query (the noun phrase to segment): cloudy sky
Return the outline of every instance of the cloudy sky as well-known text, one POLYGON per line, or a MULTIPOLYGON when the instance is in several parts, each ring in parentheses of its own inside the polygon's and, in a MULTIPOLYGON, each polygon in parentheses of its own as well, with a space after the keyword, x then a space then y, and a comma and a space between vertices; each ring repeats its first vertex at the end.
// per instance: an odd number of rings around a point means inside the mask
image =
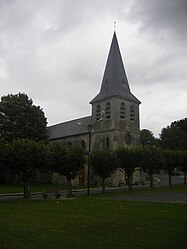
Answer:
POLYGON ((89 102, 100 90, 104 70, 114 30, 113 22, 117 22, 116 32, 123 59, 132 93, 142 102, 140 109, 141 113, 140 117, 141 129, 145 128, 153 131, 154 135, 158 136, 162 128, 167 126, 173 121, 187 117, 187 0, 51 0, 0 0, 0 96, 23 92, 33 99, 35 105, 40 105, 43 109, 50 125, 85 116, 90 115, 91 109, 89 102))

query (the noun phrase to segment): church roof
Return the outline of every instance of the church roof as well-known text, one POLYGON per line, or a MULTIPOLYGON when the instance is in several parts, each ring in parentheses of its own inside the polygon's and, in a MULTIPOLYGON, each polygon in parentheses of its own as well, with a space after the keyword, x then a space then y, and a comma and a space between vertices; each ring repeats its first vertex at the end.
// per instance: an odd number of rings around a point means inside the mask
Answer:
POLYGON ((89 116, 85 117, 73 120, 58 124, 47 127, 47 133, 49 137, 50 140, 53 140, 67 137, 72 136, 88 133, 87 129, 83 126, 84 125, 88 126, 92 121, 92 116, 89 116), (81 123, 82 125, 78 125, 77 123, 81 123))
POLYGON ((118 43, 115 31, 114 33, 109 53, 106 65, 104 74, 100 91, 98 95, 90 102, 91 104, 100 100, 109 98, 114 97, 120 97, 127 100, 140 104, 140 101, 131 93, 128 81, 123 63, 118 43))

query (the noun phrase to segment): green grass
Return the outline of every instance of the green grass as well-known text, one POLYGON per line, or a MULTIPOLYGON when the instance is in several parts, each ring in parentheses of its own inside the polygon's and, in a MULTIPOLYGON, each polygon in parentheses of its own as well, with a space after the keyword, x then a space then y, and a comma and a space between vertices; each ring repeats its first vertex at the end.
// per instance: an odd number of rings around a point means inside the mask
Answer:
MULTIPOLYGON (((46 190, 46 192, 55 192, 56 190, 63 191, 67 189, 67 186, 60 184, 30 184, 30 189, 32 193, 37 192, 43 192, 41 191, 46 190)), ((16 185, 10 184, 0 184, 0 194, 9 193, 22 193, 23 191, 23 184, 14 184, 16 185)), ((87 187, 77 186, 76 186, 72 188, 74 189, 81 188, 85 188, 87 187)))
POLYGON ((150 203, 118 201, 99 198, 94 195, 92 196, 86 196, 71 200, 34 200, 0 201, 0 212, 1 216, 0 225, 0 248, 13 249, 62 249, 106 249, 122 249, 126 248, 131 249, 155 249, 159 248, 170 249, 186 248, 187 240, 186 234, 187 228, 187 205, 183 204, 150 203))
POLYGON ((131 195, 145 193, 159 193, 166 192, 183 193, 187 193, 187 184, 177 184, 179 185, 174 185, 170 187, 168 186, 160 187, 156 187, 152 189, 150 187, 138 188, 132 188, 134 189, 130 191, 127 189, 123 190, 125 191, 113 193, 108 193, 108 195, 131 195))
MULTIPOLYGON (((170 187, 162 187, 151 189, 148 187, 146 187, 142 189, 133 188, 133 191, 128 191, 128 189, 127 189, 123 192, 127 194, 141 193, 141 191, 149 193, 150 192, 187 192, 187 184, 181 184, 179 185, 174 185, 170 187)), ((46 192, 54 192, 57 190, 63 191, 67 189, 67 186, 60 184, 31 184, 30 187, 32 193, 37 192, 41 192, 44 190, 46 190, 46 192)), ((21 184, 15 184, 17 185, 9 184, 0 184, 0 194, 9 193, 22 193, 23 191, 23 185, 21 184)), ((88 187, 82 186, 73 186, 73 189, 85 189, 88 187)), ((117 194, 117 195, 121 194, 120 192, 115 194, 117 194)))

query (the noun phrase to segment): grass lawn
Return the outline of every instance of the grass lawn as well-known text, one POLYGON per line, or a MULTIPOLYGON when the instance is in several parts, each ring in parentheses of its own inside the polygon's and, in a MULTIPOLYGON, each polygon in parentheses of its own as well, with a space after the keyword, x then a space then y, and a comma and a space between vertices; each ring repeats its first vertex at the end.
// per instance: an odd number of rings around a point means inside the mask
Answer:
MULTIPOLYGON (((131 249, 155 249, 159 248, 166 249, 185 249, 187 244, 187 238, 186 234, 187 228, 187 204, 172 204, 133 202, 129 202, 116 200, 111 200, 100 198, 96 195, 92 196, 86 196, 71 200, 28 200, 6 201, 0 201, 0 248, 13 249, 82 249, 122 249, 126 248, 131 249)), ((110 195, 103 195, 108 197, 110 195)))
MULTIPOLYGON (((143 190, 141 189, 142 188, 138 189, 134 187, 133 189, 134 190, 129 192, 127 188, 124 193, 128 194, 132 194, 143 191, 144 192, 147 191, 147 193, 152 192, 187 192, 187 184, 179 184, 181 185, 176 185, 169 187, 162 187, 151 189, 148 187, 143 188, 143 190)), ((55 192, 55 190, 63 191, 67 190, 67 186, 60 184, 30 184, 30 189, 32 193, 37 192, 41 192, 44 190, 46 190, 46 192, 55 192)), ((16 185, 10 184, 0 184, 0 194, 9 193, 23 193, 23 184, 14 184, 16 185)), ((73 186, 73 188, 74 190, 79 189, 85 189, 88 187, 84 186, 73 186)), ((117 195, 121 194, 120 192, 115 194, 117 194, 117 195)), ((93 188, 93 186, 90 187, 93 188)))
MULTIPOLYGON (((30 189, 32 193, 37 192, 43 192, 41 191, 46 190, 48 192, 55 192, 56 190, 63 191, 67 189, 67 186, 60 184, 30 184, 30 189)), ((7 193, 23 193, 23 184, 14 184, 16 185, 10 184, 1 184, 0 187, 0 194, 7 193)), ((75 189, 79 188, 83 188, 83 187, 79 186, 72 187, 75 189)))

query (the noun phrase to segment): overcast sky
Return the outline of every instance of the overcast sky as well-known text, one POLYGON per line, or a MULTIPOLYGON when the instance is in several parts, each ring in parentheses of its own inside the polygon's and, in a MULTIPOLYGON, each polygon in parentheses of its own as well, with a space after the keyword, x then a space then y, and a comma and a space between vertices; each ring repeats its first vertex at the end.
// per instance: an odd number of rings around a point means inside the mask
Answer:
POLYGON ((157 137, 162 129, 174 121, 187 117, 187 0, 0 0, 0 96, 23 92, 33 99, 34 104, 43 108, 48 121, 48 125, 54 124, 89 115, 91 111, 90 101, 99 91, 114 30, 113 22, 117 22, 116 32, 128 79, 132 93, 142 102, 140 109, 140 119, 141 129, 150 129, 157 137))

